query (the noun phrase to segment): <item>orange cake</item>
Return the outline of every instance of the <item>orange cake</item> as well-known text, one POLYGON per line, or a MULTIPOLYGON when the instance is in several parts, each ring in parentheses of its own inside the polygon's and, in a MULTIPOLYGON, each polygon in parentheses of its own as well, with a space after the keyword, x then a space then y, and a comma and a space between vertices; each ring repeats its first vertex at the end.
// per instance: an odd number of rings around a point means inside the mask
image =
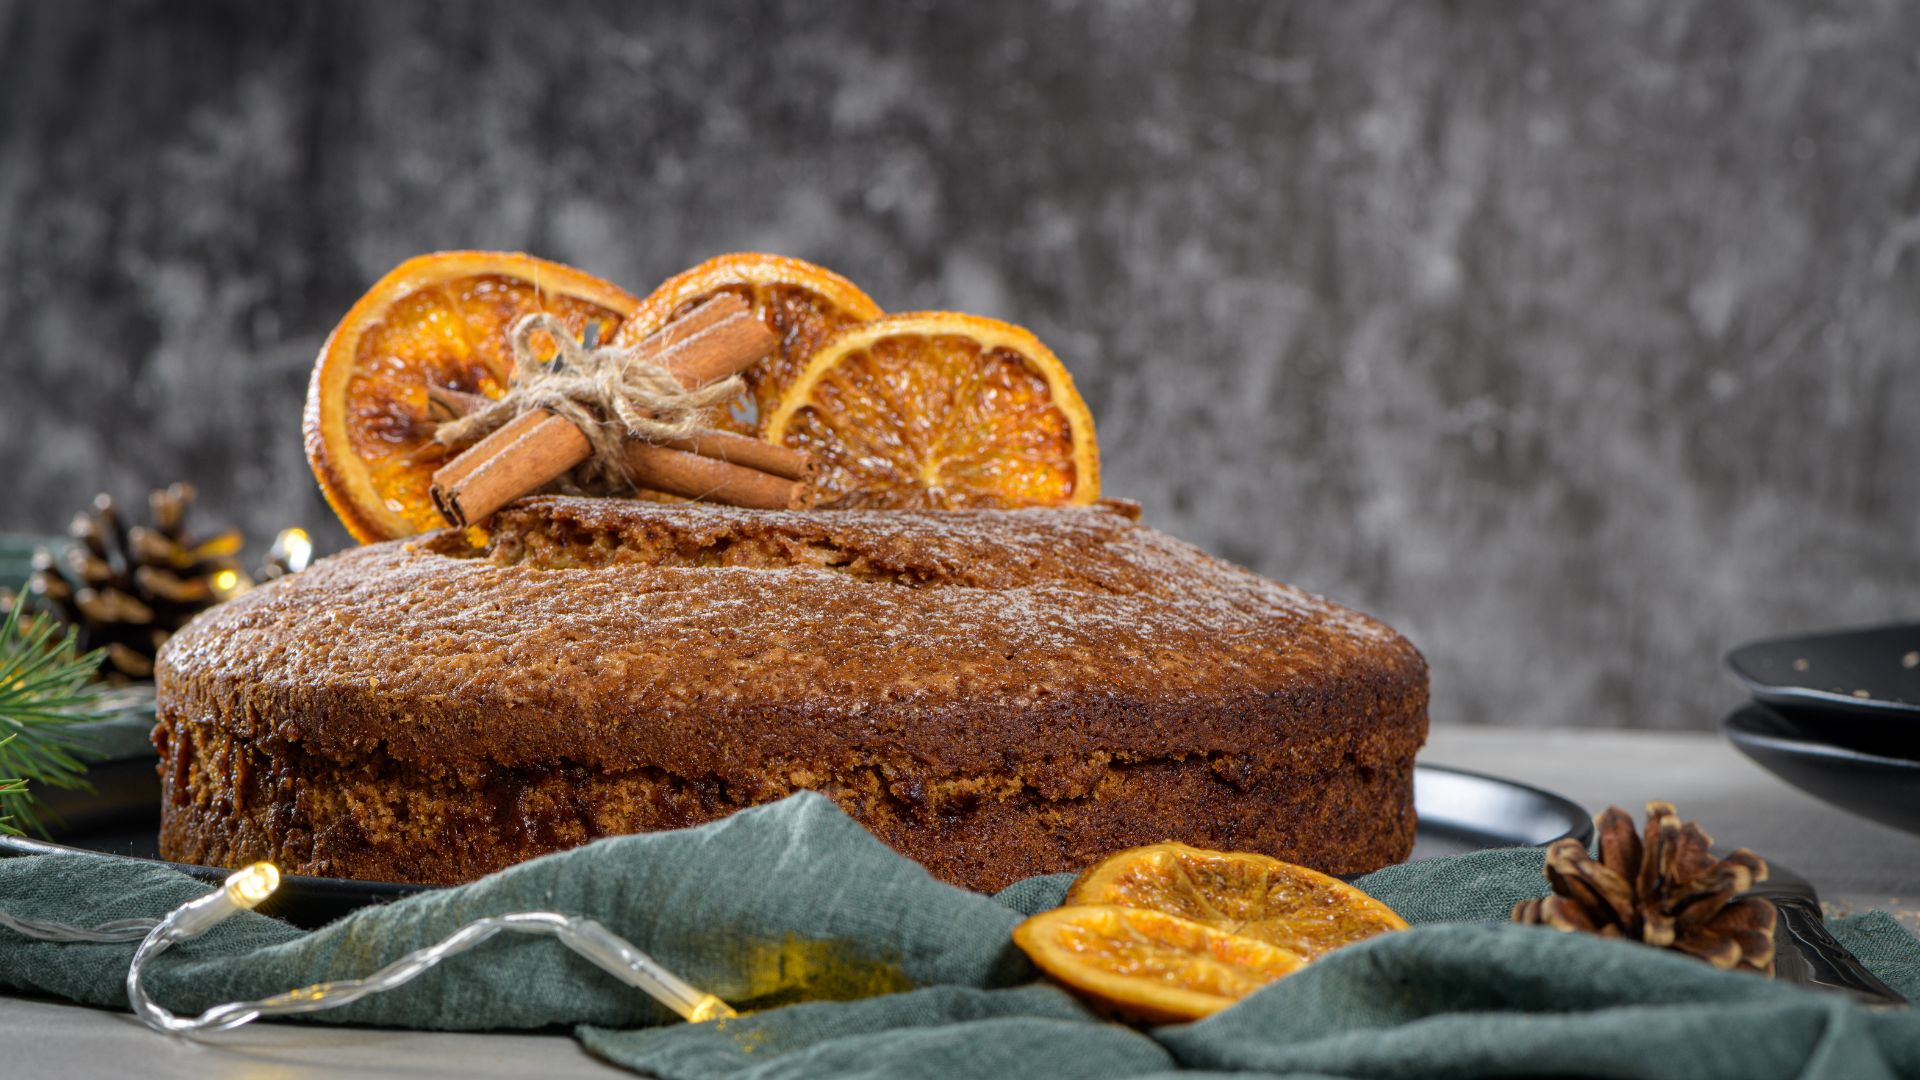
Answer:
POLYGON ((1121 504, 1043 509, 790 512, 545 496, 517 501, 491 520, 484 547, 455 530, 357 548, 211 610, 173 638, 158 658, 164 857, 226 867, 268 858, 292 874, 454 884, 602 836, 689 826, 808 788, 825 794, 892 846, 954 884, 990 891, 1032 874, 1082 868, 1112 850, 1164 840, 1263 853, 1333 873, 1365 872, 1404 858, 1413 844, 1412 761, 1426 734, 1427 671, 1419 652, 1382 623, 1226 563, 1146 526, 1121 504))

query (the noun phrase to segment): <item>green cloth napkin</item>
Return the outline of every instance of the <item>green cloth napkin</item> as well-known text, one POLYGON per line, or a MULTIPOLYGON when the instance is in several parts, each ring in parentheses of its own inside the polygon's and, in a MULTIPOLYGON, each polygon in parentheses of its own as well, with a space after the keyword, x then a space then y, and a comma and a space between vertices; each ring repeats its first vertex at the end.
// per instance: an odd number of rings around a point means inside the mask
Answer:
MULTIPOLYGON (((993 898, 943 885, 881 844, 821 796, 806 793, 693 830, 612 839, 524 864, 472 884, 365 910, 311 934, 250 912, 163 956, 146 983, 157 1001, 178 1012, 366 973, 483 915, 535 908, 594 916, 684 976, 748 1012, 735 1020, 688 1026, 551 940, 503 936, 400 988, 316 1020, 443 1030, 571 1025, 587 1048, 620 1066, 677 1080, 830 1076, 1127 1077, 1205 1073, 1265 1076, 1426 1077, 1573 1075, 1615 1077, 1890 1077, 1920 1074, 1920 1017, 1907 1010, 1866 1010, 1841 997, 1732 973, 1641 946, 1503 923, 1512 901, 1544 892, 1537 848, 1484 852, 1394 867, 1359 882, 1419 926, 1340 950, 1207 1021, 1142 1030, 1103 1020, 1042 978, 1008 940, 1023 914, 1059 903, 1065 876, 1030 879, 993 898)), ((0 860, 0 910, 79 923, 162 913, 205 888, 160 866, 53 856, 0 860)), ((0 987, 122 1008, 131 945, 35 943, 0 929, 0 987)), ((1920 996, 1920 945, 1885 914, 1834 921, 1834 934, 1897 990, 1920 996)))

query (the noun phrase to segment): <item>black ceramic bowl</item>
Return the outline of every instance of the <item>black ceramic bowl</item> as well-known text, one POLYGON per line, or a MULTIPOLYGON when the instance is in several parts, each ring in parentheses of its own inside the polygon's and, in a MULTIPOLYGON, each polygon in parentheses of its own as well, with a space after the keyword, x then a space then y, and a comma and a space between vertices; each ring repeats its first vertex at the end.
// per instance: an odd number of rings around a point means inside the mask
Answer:
POLYGON ((1741 645, 1724 658, 1728 669, 1748 687, 1758 701, 1784 709, 1807 708, 1920 725, 1920 622, 1881 626, 1773 639, 1741 645))
POLYGON ((1723 730, 1740 751, 1790 784, 1830 804, 1885 825, 1920 834, 1920 761, 1857 749, 1818 738, 1796 719, 1760 703, 1741 708, 1723 721, 1723 730))

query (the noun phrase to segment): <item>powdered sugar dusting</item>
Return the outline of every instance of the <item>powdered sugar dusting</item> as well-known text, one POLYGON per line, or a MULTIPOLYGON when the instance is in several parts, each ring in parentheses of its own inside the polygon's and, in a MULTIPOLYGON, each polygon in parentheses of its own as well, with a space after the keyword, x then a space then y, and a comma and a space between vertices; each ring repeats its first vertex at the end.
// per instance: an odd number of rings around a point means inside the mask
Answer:
POLYGON ((509 709, 532 705, 611 723, 643 706, 653 716, 727 703, 805 700, 856 716, 867 702, 957 698, 1020 703, 1089 690, 1139 699, 1236 690, 1284 694, 1389 670, 1422 671, 1417 655, 1391 628, 1311 594, 1255 575, 1113 512, 1087 508, 964 512, 761 512, 705 505, 548 498, 524 501, 495 519, 489 551, 461 553, 451 536, 356 549, 217 609, 177 637, 165 657, 168 670, 242 670, 263 686, 348 683, 419 704, 478 698, 509 709))

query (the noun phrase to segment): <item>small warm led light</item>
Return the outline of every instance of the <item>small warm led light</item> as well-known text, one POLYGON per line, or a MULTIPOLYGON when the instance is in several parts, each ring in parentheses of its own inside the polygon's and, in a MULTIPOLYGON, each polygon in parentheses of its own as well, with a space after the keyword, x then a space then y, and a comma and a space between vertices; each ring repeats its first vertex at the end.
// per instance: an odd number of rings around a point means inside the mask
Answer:
POLYGON ((272 550, 275 557, 290 573, 302 571, 310 564, 313 551, 313 546, 310 536, 303 528, 293 527, 282 531, 276 538, 272 550))
POLYGON ((276 866, 269 862, 257 862, 231 875, 223 885, 229 898, 240 907, 251 909, 271 895, 279 885, 280 875, 276 866))
POLYGON ((238 588, 240 580, 239 574, 235 570, 229 569, 217 571, 212 580, 212 586, 215 592, 223 596, 230 595, 238 588))

